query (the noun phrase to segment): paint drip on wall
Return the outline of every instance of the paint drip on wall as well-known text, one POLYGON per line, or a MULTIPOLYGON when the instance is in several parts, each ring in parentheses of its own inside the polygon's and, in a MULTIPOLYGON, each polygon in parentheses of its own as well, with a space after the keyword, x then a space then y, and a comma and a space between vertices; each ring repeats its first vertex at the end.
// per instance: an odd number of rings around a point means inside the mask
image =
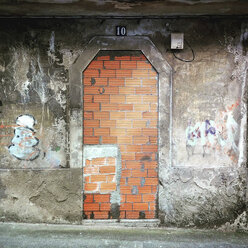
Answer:
POLYGON ((8 149, 11 155, 21 160, 31 161, 35 159, 39 156, 40 152, 41 151, 37 148, 38 142, 39 144, 39 139, 34 136, 35 133, 34 128, 36 121, 34 117, 30 115, 20 115, 16 120, 16 122, 17 126, 15 127, 14 136, 12 140, 12 145, 10 145, 8 149))

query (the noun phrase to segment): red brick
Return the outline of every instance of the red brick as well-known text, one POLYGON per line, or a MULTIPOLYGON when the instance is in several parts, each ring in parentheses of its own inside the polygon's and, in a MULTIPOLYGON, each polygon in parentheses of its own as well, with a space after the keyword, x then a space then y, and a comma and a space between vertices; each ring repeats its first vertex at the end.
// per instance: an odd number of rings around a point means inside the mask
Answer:
POLYGON ((96 60, 110 60, 110 56, 100 56, 96 58, 98 59, 96 60))
POLYGON ((85 104, 84 105, 84 111, 99 111, 99 103, 87 103, 85 104))
POLYGON ((133 203, 133 210, 137 210, 141 211, 144 210, 148 210, 148 203, 133 203))
POLYGON ((144 183, 145 186, 150 185, 158 185, 158 179, 156 178, 145 178, 145 185, 144 183))
POLYGON ((83 121, 85 129, 87 127, 88 128, 93 127, 91 128, 98 127, 99 127, 99 122, 100 124, 99 120, 84 120, 84 123, 83 121))
POLYGON ((132 70, 116 70, 116 77, 125 77, 123 78, 128 77, 132 77, 132 70))
POLYGON ((119 110, 119 108, 117 104, 101 104, 101 110, 104 111, 115 111, 119 110))
MULTIPOLYGON (((141 181, 141 179, 139 178, 128 178, 128 185, 140 185, 141 181)), ((131 167, 126 167, 129 168, 131 167)))
POLYGON ((151 64, 147 61, 137 61, 137 68, 140 69, 151 69, 152 68, 151 64))
POLYGON ((93 158, 91 162, 92 165, 105 165, 106 163, 106 158, 104 157, 101 157, 97 158, 93 158))
POLYGON ((141 119, 142 117, 142 113, 140 112, 127 112, 126 115, 126 119, 141 119))
POLYGON ((129 78, 131 79, 126 78, 125 83, 126 86, 137 87, 141 85, 142 80, 141 79, 137 79, 129 78))
POLYGON ((144 103, 149 103, 147 102, 156 103, 158 99, 158 97, 157 96, 151 95, 143 95, 143 99, 144 103))
POLYGON ((143 70, 139 69, 141 70, 133 70, 133 77, 136 78, 147 78, 149 75, 149 70, 143 70))
POLYGON ((116 120, 116 127, 119 128, 130 128, 132 125, 132 121, 130 120, 116 120))
POLYGON ((133 202, 131 203, 136 202, 141 202, 142 200, 141 195, 126 195, 126 202, 133 202))
POLYGON ((147 219, 152 219, 156 218, 156 216, 155 211, 145 211, 146 220, 147 219))
POLYGON ((129 135, 134 136, 138 136, 142 135, 142 129, 140 128, 129 128, 131 129, 126 129, 126 134, 129 135))
POLYGON ((110 128, 95 128, 94 131, 94 135, 99 136, 109 136, 110 132, 110 128))
POLYGON ((103 211, 97 212, 99 211, 94 211, 94 219, 108 219, 109 215, 108 216, 108 211, 103 211))
POLYGON ((139 212, 137 211, 126 211, 126 218, 129 219, 139 219, 139 212))
POLYGON ((100 169, 100 173, 115 173, 115 166, 101 166, 100 169))
POLYGON ((118 110, 123 111, 129 111, 133 110, 133 104, 118 104, 118 110))
POLYGON ((110 115, 109 112, 103 111, 99 112, 93 112, 94 116, 94 119, 109 119, 110 115))
POLYGON ((84 207, 83 205, 84 211, 92 211, 99 210, 99 204, 97 203, 84 203, 84 207))
POLYGON ((152 92, 151 91, 151 87, 137 87, 136 90, 136 94, 151 94, 152 92))
POLYGON ((84 202, 85 203, 93 203, 93 194, 84 194, 85 199, 84 202))
POLYGON ((120 215, 119 218, 121 219, 125 219, 126 217, 126 211, 120 211, 120 215))
POLYGON ((156 145, 143 145, 142 148, 143 152, 157 152, 158 148, 158 146, 156 145))
POLYGON ((110 165, 114 165, 115 167, 116 163, 116 158, 114 157, 108 157, 107 160, 107 164, 110 165))
POLYGON ((143 86, 156 86, 157 84, 157 80, 155 79, 143 79, 143 86))
POLYGON ((102 139, 102 144, 116 144, 117 142, 117 137, 109 137, 105 136, 107 137, 103 136, 102 139))
POLYGON ((145 162, 151 160, 155 160, 156 158, 155 153, 145 153, 141 152, 143 153, 136 153, 135 156, 135 160, 141 160, 145 162))
POLYGON ((120 206, 120 210, 132 210, 132 203, 122 203, 120 206))
MULTIPOLYGON (((147 120, 133 120, 133 128, 145 128, 147 125, 147 120)), ((144 132, 143 129, 142 132, 144 132)), ((145 134, 145 135, 149 136, 146 134, 145 134)), ((157 129, 156 130, 157 132, 157 129)))
POLYGON ((93 128, 84 128, 83 132, 84 130, 84 136, 92 136, 93 134, 93 128))
POLYGON ((145 169, 154 169, 158 167, 157 161, 143 161, 145 169))
POLYGON ((152 193, 152 187, 150 186, 142 186, 138 187, 138 192, 141 194, 148 194, 152 193))
POLYGON ((133 138, 133 144, 144 144, 148 143, 149 139, 147 136, 136 136, 134 137, 133 138))
POLYGON ((158 128, 158 121, 156 120, 150 120, 149 122, 149 126, 147 127, 154 128, 158 128))
POLYGON ((115 180, 115 175, 107 175, 107 180, 105 181, 110 182, 114 182, 115 180))
POLYGON ((86 159, 85 163, 87 167, 88 166, 92 165, 91 160, 87 159, 86 159))
POLYGON ((135 160, 135 153, 133 152, 131 153, 121 153, 121 159, 124 160, 135 160))
POLYGON ((147 170, 143 171, 139 170, 132 170, 132 177, 147 177, 147 170))
POLYGON ((133 87, 119 87, 119 93, 122 94, 135 94, 135 88, 133 87))
POLYGON ((106 175, 92 175, 91 177, 91 181, 92 183, 97 182, 106 182, 106 175))
POLYGON ((104 63, 104 67, 107 69, 119 69, 120 67, 120 62, 118 61, 105 61, 104 63))
POLYGON ((115 60, 130 60, 130 56, 115 56, 115 60))
POLYGON ((158 142, 157 141, 157 137, 149 137, 149 140, 150 144, 157 144, 158 142))
POLYGON ((125 105, 125 99, 126 99, 125 95, 111 95, 110 98, 110 103, 124 103, 125 105))
POLYGON ((100 77, 115 77, 116 75, 116 71, 114 70, 106 70, 102 69, 100 72, 100 77))
POLYGON ((110 194, 94 194, 94 201, 97 202, 109 202, 110 200, 110 194))
POLYGON ((107 103, 109 103, 110 99, 110 95, 104 95, 106 94, 102 95, 94 95, 94 102, 107 103))
POLYGON ((84 183, 89 183, 91 178, 90 176, 84 176, 84 183))
POLYGON ((117 136, 117 143, 120 144, 132 144, 132 137, 130 136, 117 136))
POLYGON ((97 166, 87 166, 85 167, 84 168, 84 174, 98 174, 99 172, 99 167, 97 166))
POLYGON ((126 178, 121 178, 120 180, 120 184, 121 186, 126 185, 126 178))
POLYGON ((93 103, 93 95, 84 95, 84 103, 93 103))
POLYGON ((86 183, 84 186, 84 190, 87 191, 96 191, 98 187, 99 186, 95 183, 86 183))
POLYGON ((100 125, 102 127, 116 127, 116 125, 117 125, 115 120, 101 120, 100 125))
POLYGON ((103 68, 103 61, 93 61, 89 64, 88 69, 99 69, 103 68))
MULTIPOLYGON (((110 136, 122 136, 126 135, 126 129, 122 128, 111 128, 110 131, 110 136)), ((122 112, 117 112, 120 113, 122 112)), ((113 117, 112 118, 113 120, 113 117)))
MULTIPOLYGON (((109 86, 114 86, 112 87, 117 86, 124 86, 125 85, 125 81, 124 78, 109 78, 109 86)), ((124 93, 119 93, 122 94, 124 93)))
POLYGON ((90 137, 84 136, 84 144, 99 144, 99 137, 90 137))
POLYGON ((153 70, 149 70, 149 77, 157 77, 157 72, 153 70))
POLYGON ((142 197, 143 202, 153 202, 157 199, 156 198, 155 194, 143 194, 142 197))
POLYGON ((141 152, 141 147, 143 146, 139 145, 127 145, 126 148, 126 152, 141 152))
POLYGON ((152 136, 153 136, 157 137, 158 133, 158 132, 157 128, 144 128, 142 129, 143 135, 152 136))
POLYGON ((137 67, 137 62, 135 61, 121 61, 121 68, 124 69, 136 69, 137 67))
POLYGON ((100 210, 103 211, 110 211, 111 205, 110 203, 101 203, 100 206, 100 210))
POLYGON ((158 112, 158 107, 157 103, 151 103, 150 110, 152 112, 158 112))
POLYGON ((140 111, 144 112, 145 111, 149 111, 150 109, 150 104, 142 103, 144 104, 134 104, 134 110, 136 111, 140 111))
POLYGON ((93 119, 93 112, 84 112, 84 119, 93 119))
POLYGON ((130 177, 131 175, 131 170, 129 169, 124 169, 123 171, 122 169, 121 176, 124 177, 130 177))
POLYGON ((152 190, 152 193, 157 193, 158 186, 157 185, 155 186, 151 186, 152 190))
POLYGON ((120 186, 120 190, 121 194, 131 194, 132 190, 132 187, 130 186, 126 186, 122 185, 124 186, 120 186))
POLYGON ((107 192, 111 191, 115 191, 116 189, 116 183, 112 183, 108 182, 110 183, 101 183, 101 187, 100 185, 101 189, 100 188, 101 192, 106 192, 107 190, 107 192))
POLYGON ((97 86, 107 86, 108 83, 108 79, 106 78, 97 78, 85 77, 84 80, 84 86, 93 86, 94 84, 95 88, 97 86))
POLYGON ((148 177, 158 177, 158 174, 156 170, 154 169, 148 169, 148 177))
POLYGON ((107 88, 103 88, 105 89, 105 93, 103 94, 108 94, 112 95, 115 94, 119 94, 119 87, 105 87, 107 88))
POLYGON ((151 202, 150 204, 149 202, 149 210, 156 210, 156 206, 155 202, 151 202))
POLYGON ((99 71, 95 69, 86 69, 83 73, 84 77, 99 77, 99 71))

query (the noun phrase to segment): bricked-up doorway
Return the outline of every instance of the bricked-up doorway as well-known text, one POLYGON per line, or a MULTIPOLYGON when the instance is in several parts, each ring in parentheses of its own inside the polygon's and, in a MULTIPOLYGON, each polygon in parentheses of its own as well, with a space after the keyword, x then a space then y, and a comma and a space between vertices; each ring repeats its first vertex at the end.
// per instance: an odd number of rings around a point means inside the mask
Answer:
POLYGON ((84 171, 83 175, 84 183, 84 192, 83 215, 85 219, 107 219, 111 218, 130 219, 150 219, 157 218, 158 164, 158 144, 157 140, 158 134, 158 74, 143 54, 139 51, 100 51, 83 73, 83 84, 84 100, 83 104, 84 118, 83 126, 84 128, 83 145, 116 145, 120 151, 121 157, 121 170, 119 183, 117 179, 116 157, 109 155, 100 157, 96 154, 96 158, 86 159, 84 166, 84 171), (116 208, 111 201, 111 194, 116 191, 118 182, 120 193, 120 202, 116 208))

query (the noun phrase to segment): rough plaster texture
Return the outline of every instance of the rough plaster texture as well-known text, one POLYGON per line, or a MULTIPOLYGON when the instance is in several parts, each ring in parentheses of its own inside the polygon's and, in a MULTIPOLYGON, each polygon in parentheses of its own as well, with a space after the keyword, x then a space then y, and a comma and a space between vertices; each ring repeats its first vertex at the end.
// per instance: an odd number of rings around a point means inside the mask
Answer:
MULTIPOLYGON (((164 159, 159 158, 159 176, 160 182, 159 195, 160 221, 165 225, 214 227, 215 226, 232 226, 246 228, 246 224, 236 224, 247 220, 245 213, 247 208, 246 127, 246 112, 247 92, 246 82, 247 60, 247 20, 237 19, 214 20, 208 19, 179 19, 107 20, 103 19, 89 20, 36 20, 2 20, 0 27, 0 36, 3 37, 0 42, 0 82, 1 86, 0 99, 4 105, 0 108, 1 122, 5 125, 13 125, 17 116, 25 112, 33 115, 37 121, 37 137, 42 124, 50 148, 53 144, 65 147, 61 153, 71 167, 80 167, 82 163, 82 150, 80 145, 82 131, 77 128, 81 123, 81 102, 75 101, 82 92, 78 82, 69 86, 67 82, 75 77, 67 71, 82 53, 86 56, 85 61, 89 64, 92 58, 89 54, 90 41, 95 36, 114 36, 116 25, 127 25, 129 41, 132 46, 132 37, 148 37, 162 56, 172 69, 172 75, 161 76, 167 83, 172 81, 172 87, 168 87, 164 96, 160 90, 160 102, 163 96, 167 102, 166 109, 162 105, 160 119, 167 124, 160 128, 160 143, 164 159), (185 146, 185 131, 189 117, 201 122, 208 118, 215 119, 219 111, 223 111, 225 106, 235 103, 239 99, 239 104, 233 117, 238 124, 238 131, 234 141, 238 149, 235 162, 227 156, 219 156, 216 163, 207 160, 208 158, 201 156, 192 164, 187 160, 185 146), (170 32, 184 32, 197 57, 192 63, 184 63, 175 59, 170 50, 170 32), (64 129, 57 131, 56 120, 62 120, 64 129), (74 86, 78 94, 69 95, 74 86), (65 150, 70 145, 70 154, 65 150), (61 137, 66 138, 62 143, 61 137)), ((2 220, 11 220, 33 222, 61 222, 79 220, 81 216, 80 192, 82 180, 81 169, 49 170, 36 171, 26 170, 25 166, 35 168, 45 168, 42 157, 33 162, 16 160, 9 153, 4 144, 1 148, 1 170, 0 208, 2 220), (65 185, 72 196, 63 203, 41 186, 37 206, 29 203, 30 197, 36 196, 36 192, 26 193, 27 183, 30 178, 33 190, 41 184, 44 177, 48 179, 50 187, 57 187, 56 192, 63 194, 65 185), (76 180, 70 179, 71 173, 75 173, 76 180), (23 203, 20 199, 20 194, 24 196, 23 203), (19 170, 8 170, 12 168, 19 170)), ((178 56, 188 59, 191 55, 190 49, 186 47, 178 56)), ((11 137, 1 137, 4 143, 11 144, 11 137)), ((152 56, 148 58, 157 70, 156 59, 152 56)), ((102 42, 94 51, 108 47, 108 40, 105 46, 102 42)), ((145 39, 140 42, 141 48, 145 39)))
POLYGON ((81 169, 60 169, 58 170, 1 170, 0 175, 1 194, 0 195, 0 211, 1 221, 28 222, 68 223, 79 223, 81 220, 81 202, 82 198, 81 193, 81 169))

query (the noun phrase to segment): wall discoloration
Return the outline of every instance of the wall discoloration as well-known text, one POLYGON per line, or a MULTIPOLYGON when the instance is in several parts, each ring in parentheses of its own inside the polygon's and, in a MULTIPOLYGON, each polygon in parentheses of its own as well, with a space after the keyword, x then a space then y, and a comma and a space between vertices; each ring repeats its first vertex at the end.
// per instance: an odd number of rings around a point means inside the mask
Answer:
MULTIPOLYGON (((2 20, 0 27, 0 35, 4 38, 0 42, 0 79, 1 89, 0 93, 1 107, 0 140, 1 182, 3 191, 0 203, 1 220, 12 220, 32 222, 63 222, 80 220, 82 211, 81 187, 82 179, 81 171, 82 161, 82 102, 77 100, 82 98, 81 78, 68 71, 72 64, 77 63, 79 56, 84 53, 84 63, 86 67, 99 49, 106 49, 110 43, 118 48, 115 35, 115 25, 126 25, 128 29, 129 46, 135 45, 138 51, 143 49, 143 41, 137 42, 140 35, 149 37, 154 45, 146 54, 153 54, 155 48, 161 52, 158 58, 146 56, 153 66, 157 69, 156 59, 163 68, 158 76, 164 80, 164 90, 160 89, 159 102, 160 119, 159 192, 159 213, 161 221, 164 225, 212 227, 234 222, 246 210, 247 202, 246 189, 247 185, 246 154, 247 53, 247 20, 237 19, 212 20, 188 19, 163 19, 159 20, 145 19, 140 20, 132 19, 109 20, 105 19, 89 20, 62 20, 36 20, 2 20), (229 155, 217 155, 217 160, 210 163, 201 155, 199 159, 192 156, 188 162, 185 131, 190 119, 193 126, 211 119, 216 124, 220 113, 226 110, 238 101, 238 105, 231 111, 233 119, 238 126, 231 128, 233 132, 232 141, 228 142, 235 152, 235 160, 230 159, 229 155), (31 114, 37 121, 35 137, 39 139, 40 156, 32 161, 20 161, 10 155, 7 148, 11 143, 16 117, 23 114, 31 114), (191 63, 184 63, 175 59, 170 50, 170 32, 185 32, 185 36, 195 52, 197 58, 191 63), (88 43, 95 35, 102 36, 112 36, 113 43, 108 39, 100 43, 88 43), (46 170, 51 167, 55 168, 70 165, 71 169, 46 170), (40 171, 24 170, 26 168, 44 168, 40 171), (173 76, 171 79, 168 64, 172 67, 173 76), (69 80, 74 83, 69 86, 69 80)), ((177 55, 184 58, 191 56, 191 52, 187 47, 177 55)), ((121 50, 127 46, 121 41, 121 50)), ((136 188, 131 191, 135 194, 136 188)), ((224 123, 223 127, 229 128, 224 123)))

